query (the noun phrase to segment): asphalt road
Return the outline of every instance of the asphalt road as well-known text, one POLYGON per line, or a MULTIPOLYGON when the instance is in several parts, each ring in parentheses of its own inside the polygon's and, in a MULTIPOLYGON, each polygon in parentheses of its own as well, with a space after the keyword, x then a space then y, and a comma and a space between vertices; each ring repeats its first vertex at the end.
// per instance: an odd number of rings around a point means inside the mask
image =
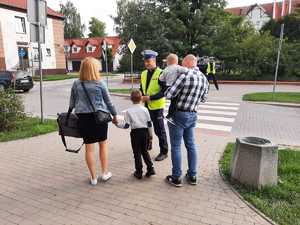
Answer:
MULTIPOLYGON (((233 138, 240 136, 256 136, 270 139, 275 143, 300 146, 300 108, 281 107, 268 105, 261 105, 252 103, 242 102, 242 94, 253 92, 272 91, 272 85, 220 85, 220 91, 216 91, 212 85, 210 90, 208 103, 201 105, 198 115, 199 120, 197 126, 199 132, 204 132, 209 135, 229 136, 233 138)), ((73 80, 66 80, 64 81, 44 82, 44 116, 50 118, 55 118, 57 113, 67 111, 70 93, 73 80)), ((24 98, 26 112, 35 116, 40 116, 40 110, 39 83, 35 83, 35 87, 30 92, 25 94, 21 94, 24 98)), ((130 104, 127 98, 122 97, 112 96, 112 99, 120 115, 130 104)), ((123 84, 121 78, 110 78, 108 86, 111 88, 129 88, 132 84, 123 84)), ((299 87, 295 86, 278 86, 278 91, 299 91, 299 87)))

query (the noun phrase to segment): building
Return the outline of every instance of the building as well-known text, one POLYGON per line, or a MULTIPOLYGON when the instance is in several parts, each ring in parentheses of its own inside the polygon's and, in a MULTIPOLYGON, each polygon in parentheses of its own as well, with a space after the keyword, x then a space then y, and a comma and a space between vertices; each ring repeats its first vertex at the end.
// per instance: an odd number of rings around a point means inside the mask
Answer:
POLYGON ((67 66, 69 71, 79 71, 81 62, 85 57, 93 57, 99 60, 101 65, 103 64, 102 47, 104 42, 108 43, 107 44, 107 48, 111 48, 113 60, 113 71, 117 70, 119 66, 119 60, 121 59, 121 55, 119 54, 120 42, 120 38, 117 36, 113 36, 109 37, 96 37, 92 38, 72 39, 65 39, 65 52, 67 60, 67 66))
MULTIPOLYGON (((6 70, 27 69, 37 67, 38 63, 38 52, 37 43, 30 43, 29 23, 27 20, 27 0, 0 0, 0 70, 6 70), (19 57, 19 51, 25 52, 23 57, 19 57)), ((63 22, 64 18, 63 15, 49 8, 47 10, 47 26, 45 30, 45 44, 42 44, 42 56, 43 60, 42 64, 43 72, 47 74, 65 73, 66 69, 65 65, 64 44, 64 26, 63 22)))
MULTIPOLYGON (((248 6, 245 6, 233 8, 228 8, 224 10, 228 12, 238 16, 243 16, 249 21, 253 24, 256 30, 260 30, 265 24, 273 18, 274 7, 274 3, 272 1, 271 3, 261 4, 256 4, 248 6)), ((277 5, 277 13, 275 13, 275 18, 278 19, 281 17, 282 7, 283 6, 282 2, 278 2, 277 5)), ((300 0, 293 0, 292 3, 291 7, 291 11, 294 12, 296 8, 300 8, 300 0)), ((286 12, 288 12, 289 6, 289 0, 285 0, 285 6, 286 12)))

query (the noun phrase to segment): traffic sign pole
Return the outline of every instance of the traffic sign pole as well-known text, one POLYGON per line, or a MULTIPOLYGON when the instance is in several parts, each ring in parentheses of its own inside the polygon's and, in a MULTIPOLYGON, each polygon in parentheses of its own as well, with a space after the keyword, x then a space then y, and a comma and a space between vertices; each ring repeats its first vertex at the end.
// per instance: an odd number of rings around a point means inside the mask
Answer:
POLYGON ((278 76, 278 72, 280 60, 281 51, 282 47, 284 33, 284 29, 285 25, 284 22, 282 25, 281 23, 281 28, 279 44, 278 51, 276 66, 274 80, 273 87, 272 98, 273 102, 275 100, 275 96, 277 83, 278 76))
POLYGON ((107 47, 107 43, 105 46, 106 50, 105 48, 106 54, 106 61, 105 59, 106 63, 106 67, 107 81, 107 89, 109 85, 108 69, 108 60, 107 47))
POLYGON ((133 55, 131 52, 131 76, 132 90, 133 90, 134 77, 133 76, 133 55))

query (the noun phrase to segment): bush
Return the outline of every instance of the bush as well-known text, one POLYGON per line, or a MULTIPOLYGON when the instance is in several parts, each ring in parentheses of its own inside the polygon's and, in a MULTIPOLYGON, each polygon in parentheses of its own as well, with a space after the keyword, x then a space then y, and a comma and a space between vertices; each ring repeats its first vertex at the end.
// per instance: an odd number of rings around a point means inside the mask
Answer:
POLYGON ((21 97, 16 95, 13 90, 8 89, 10 90, 0 91, 0 132, 10 130, 15 128, 16 126, 17 121, 23 119, 25 115, 24 110, 24 106, 21 97))

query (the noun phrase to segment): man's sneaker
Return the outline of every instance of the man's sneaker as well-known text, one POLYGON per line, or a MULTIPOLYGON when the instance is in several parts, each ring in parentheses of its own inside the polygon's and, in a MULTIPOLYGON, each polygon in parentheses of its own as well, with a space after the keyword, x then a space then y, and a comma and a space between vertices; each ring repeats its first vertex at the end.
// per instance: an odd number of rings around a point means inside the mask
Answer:
POLYGON ((133 174, 133 175, 135 178, 140 180, 141 178, 142 180, 143 174, 140 172, 135 171, 133 174))
POLYGON ((170 184, 176 187, 180 187, 182 186, 182 182, 180 178, 174 178, 174 177, 170 175, 166 177, 166 181, 170 184))
POLYGON ((107 173, 102 175, 101 179, 103 179, 101 180, 105 182, 108 181, 110 178, 111 180, 112 174, 111 172, 107 172, 107 173))
POLYGON ((98 176, 95 176, 97 177, 93 179, 91 176, 90 180, 90 184, 93 186, 96 186, 98 182, 98 176))
POLYGON ((168 156, 169 155, 160 153, 155 159, 155 161, 162 161, 168 157, 168 156))
POLYGON ((148 169, 145 175, 145 176, 149 178, 150 177, 156 174, 154 168, 153 167, 149 169, 148 169))
POLYGON ((195 176, 190 176, 187 174, 186 173, 186 178, 187 182, 191 185, 197 185, 197 177, 195 176))

